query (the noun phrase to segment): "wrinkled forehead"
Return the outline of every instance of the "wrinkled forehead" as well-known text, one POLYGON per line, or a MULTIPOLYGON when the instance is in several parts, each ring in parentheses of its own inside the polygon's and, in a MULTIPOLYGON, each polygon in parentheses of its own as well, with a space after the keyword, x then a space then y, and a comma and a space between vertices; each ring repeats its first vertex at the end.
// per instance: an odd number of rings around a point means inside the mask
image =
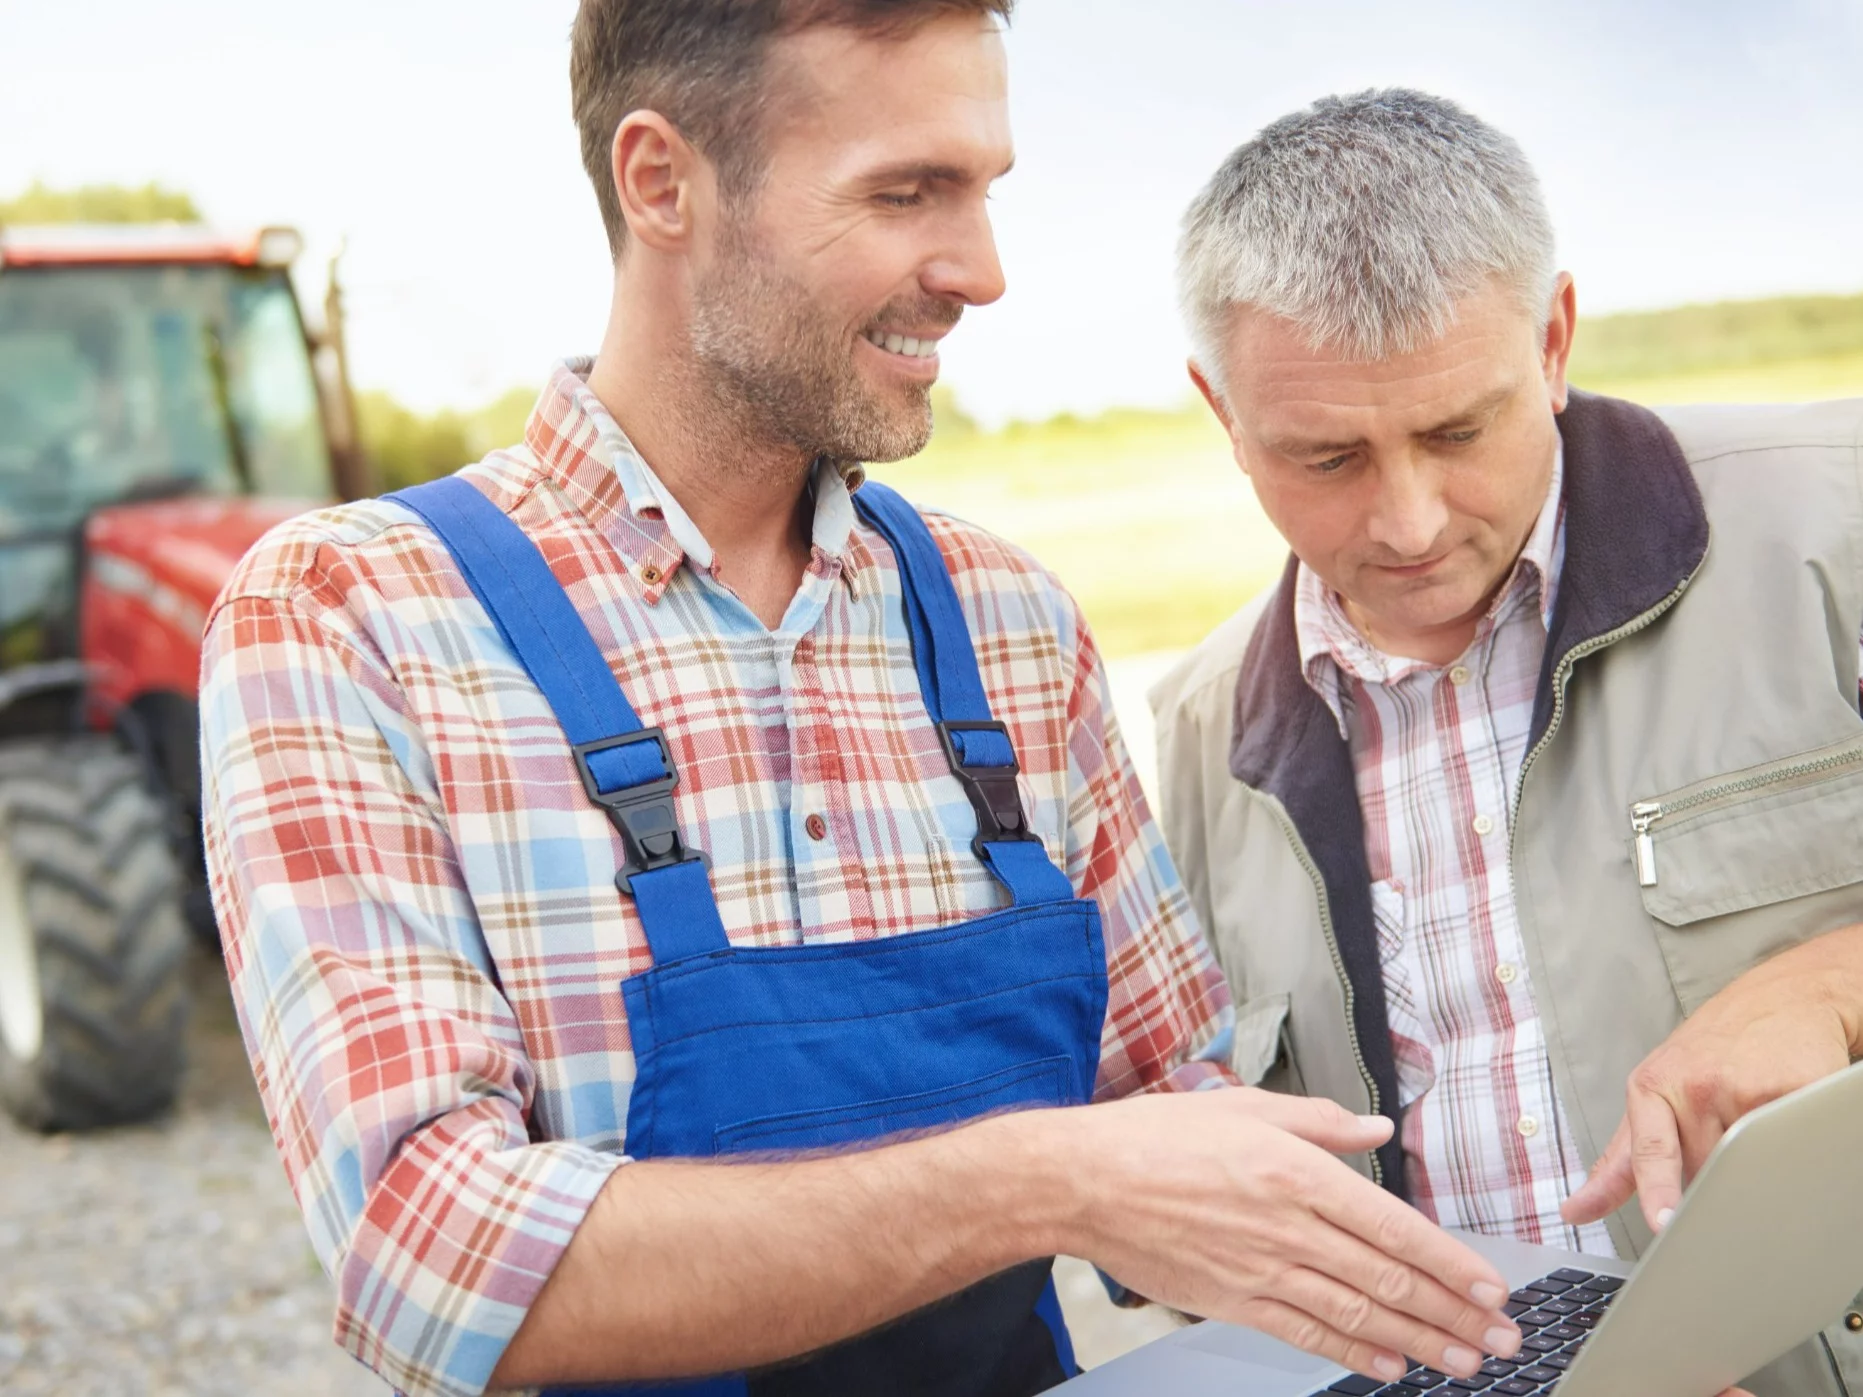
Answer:
POLYGON ((1314 344, 1304 327, 1247 306, 1233 310, 1225 339, 1223 372, 1226 394, 1238 418, 1262 441, 1334 432, 1341 417, 1398 430, 1429 430, 1442 421, 1478 413, 1519 387, 1537 363, 1535 320, 1513 297, 1486 292, 1463 300, 1445 333, 1414 351, 1373 359, 1360 358, 1347 349, 1314 344))

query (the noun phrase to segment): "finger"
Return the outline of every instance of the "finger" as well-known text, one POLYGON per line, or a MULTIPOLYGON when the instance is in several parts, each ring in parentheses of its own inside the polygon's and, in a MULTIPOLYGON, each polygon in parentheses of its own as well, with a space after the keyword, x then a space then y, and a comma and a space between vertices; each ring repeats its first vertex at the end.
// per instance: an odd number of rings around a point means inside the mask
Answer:
POLYGON ((1680 1202, 1683 1189, 1682 1149, 1678 1121, 1668 1099, 1633 1087, 1629 1096, 1628 1122, 1631 1140, 1630 1153, 1640 1205, 1646 1221, 1653 1231, 1661 1231, 1680 1202))
POLYGON ((1517 1353, 1522 1339, 1517 1327, 1493 1306, 1481 1306, 1459 1295, 1405 1260, 1388 1256, 1346 1232, 1334 1229, 1305 1257, 1305 1267, 1319 1274, 1341 1294, 1360 1296, 1406 1326, 1401 1333, 1360 1331, 1347 1314, 1328 1314, 1309 1303, 1301 1307, 1322 1315, 1343 1331, 1401 1347, 1403 1353, 1427 1357, 1447 1346, 1507 1358, 1517 1353))
MULTIPOLYGON (((1405 1354, 1459 1377, 1471 1377, 1479 1370, 1489 1344, 1465 1342, 1461 1336, 1435 1327, 1385 1305, 1363 1291, 1317 1271, 1301 1267, 1280 1278, 1276 1286, 1276 1297, 1322 1320, 1334 1330, 1377 1349, 1405 1354)), ((1503 1350, 1498 1356, 1507 1357, 1518 1350, 1520 1339, 1516 1331, 1499 1332, 1497 1325, 1493 1347, 1503 1350)), ((1481 1333, 1482 1317, 1476 1314, 1477 1333, 1481 1333)))
POLYGON ((1719 1115, 1704 1115, 1683 1122, 1682 1157, 1684 1185, 1699 1174, 1726 1131, 1726 1126, 1719 1115))
POLYGON ((1212 1316, 1252 1328, 1291 1345, 1387 1383, 1397 1382, 1410 1368, 1397 1351, 1383 1350, 1342 1333, 1315 1316, 1279 1300, 1255 1299, 1237 1307, 1232 1313, 1212 1316))
POLYGON ((1389 1141, 1394 1129, 1393 1123, 1382 1116, 1357 1116, 1330 1099, 1299 1097, 1279 1093, 1251 1090, 1238 1097, 1252 1116, 1335 1154, 1349 1154, 1374 1149, 1389 1141))
POLYGON ((1497 1268, 1408 1206, 1338 1163, 1315 1192, 1312 1206, 1321 1217, 1390 1258, 1401 1261, 1505 1322, 1499 1311, 1509 1291, 1497 1268))
POLYGON ((1561 1206, 1561 1215, 1567 1223, 1584 1224, 1601 1220, 1625 1205, 1635 1193, 1636 1183, 1631 1161, 1629 1119, 1626 1115, 1582 1187, 1573 1193, 1561 1206))

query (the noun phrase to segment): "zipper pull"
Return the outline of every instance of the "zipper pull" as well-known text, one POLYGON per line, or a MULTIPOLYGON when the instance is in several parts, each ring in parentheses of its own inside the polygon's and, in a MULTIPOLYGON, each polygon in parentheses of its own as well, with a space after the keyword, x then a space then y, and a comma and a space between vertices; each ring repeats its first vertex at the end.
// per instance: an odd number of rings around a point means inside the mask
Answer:
POLYGON ((1658 883, 1654 847, 1650 832, 1652 825, 1663 817, 1664 809, 1660 802, 1641 802, 1632 807, 1632 828, 1635 835, 1635 858, 1640 887, 1654 887, 1658 883))

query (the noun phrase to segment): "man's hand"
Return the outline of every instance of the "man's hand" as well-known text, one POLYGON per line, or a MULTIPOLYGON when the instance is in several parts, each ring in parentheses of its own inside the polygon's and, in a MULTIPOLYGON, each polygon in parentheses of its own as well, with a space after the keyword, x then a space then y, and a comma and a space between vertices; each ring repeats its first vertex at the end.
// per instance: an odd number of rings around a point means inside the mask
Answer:
POLYGON ((1626 1115, 1585 1185, 1562 1205, 1562 1216, 1570 1223, 1594 1222, 1618 1210, 1636 1193, 1651 1230, 1661 1231, 1680 1202, 1684 1189, 1728 1129, 1748 1112, 1848 1066, 1856 1054, 1863 1009, 1863 926, 1824 935, 1752 969, 1712 998, 1636 1069, 1629 1082, 1626 1115))
POLYGON ((1389 1121, 1355 1117, 1333 1103, 1241 1089, 1139 1098, 1071 1113, 1085 1151, 1076 1167, 1101 1182, 1083 1219, 1085 1256, 1134 1290, 1184 1311, 1246 1325, 1385 1381, 1403 1376, 1408 1354, 1459 1376, 1475 1373, 1486 1352, 1509 1357, 1519 1349, 1521 1335, 1500 1310, 1508 1292, 1500 1274, 1481 1258, 1332 1156, 1375 1148, 1390 1137, 1389 1121))

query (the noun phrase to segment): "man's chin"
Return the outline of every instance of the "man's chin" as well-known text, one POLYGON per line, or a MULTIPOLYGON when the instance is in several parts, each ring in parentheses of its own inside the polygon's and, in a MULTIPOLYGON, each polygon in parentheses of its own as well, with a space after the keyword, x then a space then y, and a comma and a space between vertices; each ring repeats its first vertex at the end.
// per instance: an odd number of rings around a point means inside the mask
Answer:
POLYGON ((1368 622, 1373 629, 1385 634, 1426 635, 1468 625, 1483 610, 1483 598, 1472 588, 1446 581, 1439 584, 1429 578, 1366 589, 1367 595, 1351 598, 1349 609, 1358 625, 1368 622))
POLYGON ((918 402, 909 405, 870 403, 860 422, 845 424, 846 429, 835 434, 840 446, 829 453, 840 458, 882 464, 911 458, 924 450, 933 436, 934 425, 928 394, 920 394, 918 402))

